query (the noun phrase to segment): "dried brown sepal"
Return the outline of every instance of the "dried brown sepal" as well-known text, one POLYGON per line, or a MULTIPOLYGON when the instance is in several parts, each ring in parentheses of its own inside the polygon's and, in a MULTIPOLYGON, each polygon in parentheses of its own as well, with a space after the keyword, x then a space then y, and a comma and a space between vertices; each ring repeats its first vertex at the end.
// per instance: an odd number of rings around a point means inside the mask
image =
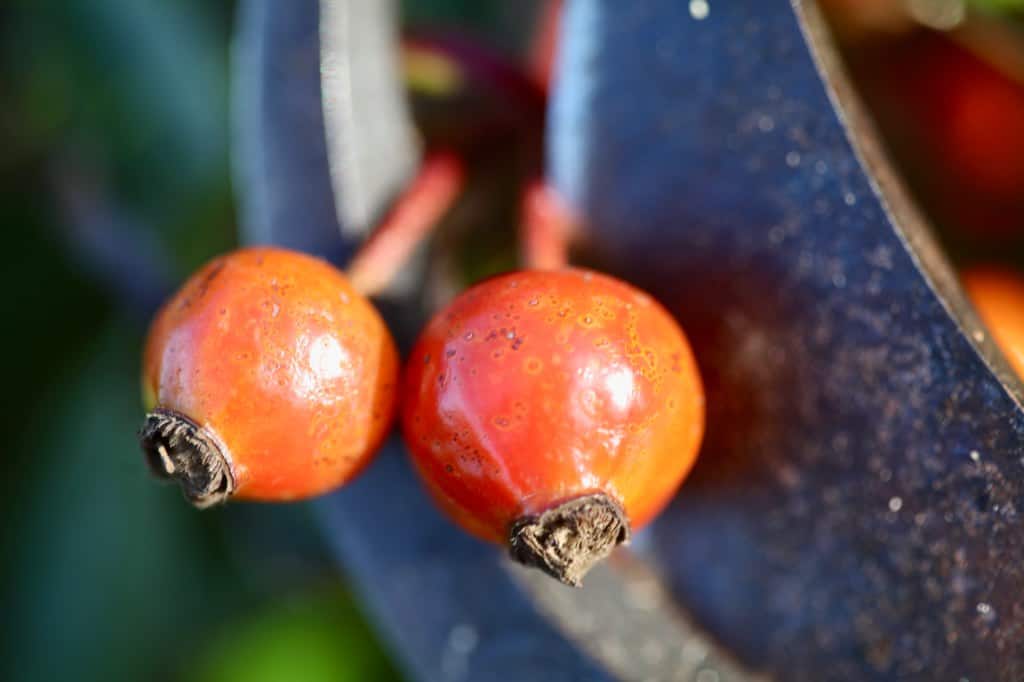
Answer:
POLYGON ((205 428, 199 425, 183 414, 163 408, 157 408, 148 414, 139 435, 139 441, 151 469, 156 476, 178 481, 187 500, 196 507, 202 509, 221 503, 231 496, 235 488, 235 480, 230 461, 215 437, 205 428))
POLYGON ((585 574, 598 562, 610 554, 617 545, 629 542, 630 526, 624 511, 618 503, 602 492, 574 498, 549 509, 539 515, 522 517, 513 523, 509 535, 510 556, 519 563, 538 568, 566 585, 580 587, 585 574))

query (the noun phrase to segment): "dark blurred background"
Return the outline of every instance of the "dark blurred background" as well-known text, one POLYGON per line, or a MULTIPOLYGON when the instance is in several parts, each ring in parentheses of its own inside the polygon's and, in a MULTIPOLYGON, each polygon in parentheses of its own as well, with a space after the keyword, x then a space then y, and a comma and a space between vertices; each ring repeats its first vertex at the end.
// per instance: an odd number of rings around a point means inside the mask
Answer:
MULTIPOLYGON (((4 441, 2 490, 0 680, 183 680, 187 681, 388 680, 400 677, 393 659, 373 634, 304 506, 235 505, 199 513, 184 504, 176 488, 154 484, 141 461, 134 436, 141 419, 138 372, 140 347, 149 315, 163 293, 205 260, 233 246, 238 238, 229 159, 230 50, 236 3, 210 0, 8 0, 0 6, 0 216, 10 241, 0 255, 5 398, 0 420, 4 441)), ((1019 266, 1024 263, 1024 51, 1020 0, 953 1, 831 0, 825 3, 858 84, 911 188, 956 261, 998 260, 1019 266)), ((480 43, 511 55, 528 40, 510 31, 508 4, 470 0, 405 0, 404 17, 408 26, 458 27, 480 43)))

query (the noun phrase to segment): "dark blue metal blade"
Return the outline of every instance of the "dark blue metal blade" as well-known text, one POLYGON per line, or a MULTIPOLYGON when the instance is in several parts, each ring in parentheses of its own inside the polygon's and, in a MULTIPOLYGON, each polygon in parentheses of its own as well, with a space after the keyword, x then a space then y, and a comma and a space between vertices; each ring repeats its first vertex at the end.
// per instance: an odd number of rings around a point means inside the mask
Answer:
POLYGON ((1019 390, 969 312, 945 263, 891 175, 838 69, 813 4, 775 0, 721 2, 570 0, 549 147, 552 177, 584 214, 591 256, 608 269, 649 289, 676 313, 691 336, 708 387, 709 431, 698 467, 666 515, 654 527, 646 549, 684 606, 733 653, 785 680, 1024 680, 1024 449, 1024 414, 1010 392, 1019 390))
POLYGON ((240 4, 234 80, 235 175, 244 241, 251 243, 271 243, 313 253, 342 264, 350 258, 379 211, 408 178, 418 159, 396 64, 396 10, 391 2, 371 3, 329 2, 322 33, 330 41, 358 35, 354 49, 321 44, 320 11, 314 0, 279 3, 250 0, 240 4), (330 96, 321 98, 321 77, 330 96))
POLYGON ((395 436, 370 469, 343 490, 317 503, 316 510, 343 565, 359 586, 362 599, 415 680, 593 680, 597 682, 611 679, 549 624, 512 580, 499 549, 468 537, 440 515, 413 472, 400 439, 395 436))

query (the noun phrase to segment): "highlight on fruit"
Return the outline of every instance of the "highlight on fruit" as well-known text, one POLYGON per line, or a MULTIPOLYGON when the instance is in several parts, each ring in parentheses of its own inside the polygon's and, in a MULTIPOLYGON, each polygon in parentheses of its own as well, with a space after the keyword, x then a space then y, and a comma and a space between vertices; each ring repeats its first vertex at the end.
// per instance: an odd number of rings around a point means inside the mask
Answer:
POLYGON ((322 494, 348 482, 368 464, 391 427, 396 407, 398 355, 390 333, 372 304, 353 288, 343 274, 324 261, 284 249, 262 247, 242 249, 213 260, 194 274, 158 313, 150 329, 144 350, 143 389, 148 413, 139 440, 152 470, 161 477, 177 481, 190 502, 201 509, 231 499, 290 501, 322 494))
POLYGON ((667 503, 695 462, 704 427, 704 392, 687 339, 673 318, 646 293, 610 277, 582 269, 518 271, 486 280, 461 294, 430 321, 407 359, 401 424, 416 467, 432 496, 455 522, 479 538, 505 545, 514 560, 542 570, 566 584, 578 586, 589 569, 654 517, 667 503))

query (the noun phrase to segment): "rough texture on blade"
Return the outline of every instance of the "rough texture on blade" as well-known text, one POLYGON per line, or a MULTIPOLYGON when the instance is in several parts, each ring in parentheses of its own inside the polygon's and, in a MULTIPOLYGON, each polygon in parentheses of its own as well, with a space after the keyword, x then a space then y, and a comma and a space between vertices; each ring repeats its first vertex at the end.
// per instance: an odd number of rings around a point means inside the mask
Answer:
POLYGON ((697 467, 666 515, 656 523, 646 546, 684 606, 740 658, 787 680, 1024 679, 1024 531, 1020 514, 1024 500, 1024 416, 1004 382, 1013 382, 985 344, 936 250, 902 196, 832 64, 813 6, 783 0, 718 2, 571 0, 552 119, 549 153, 557 185, 582 213, 593 260, 648 289, 677 314, 692 339, 708 388, 709 434, 697 467), (845 108, 838 115, 830 95, 845 108))

